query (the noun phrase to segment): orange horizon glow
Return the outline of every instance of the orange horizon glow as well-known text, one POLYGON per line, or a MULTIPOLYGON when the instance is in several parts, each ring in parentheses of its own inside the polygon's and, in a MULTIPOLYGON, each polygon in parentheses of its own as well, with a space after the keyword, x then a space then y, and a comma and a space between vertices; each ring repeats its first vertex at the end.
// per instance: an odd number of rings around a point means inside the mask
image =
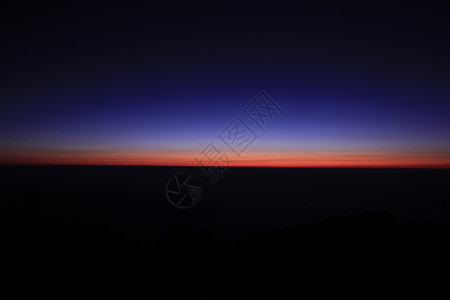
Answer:
MULTIPOLYGON (((297 151, 284 153, 260 152, 245 153, 241 158, 229 155, 229 167, 263 167, 308 168, 450 168, 450 158, 446 155, 439 154, 411 153, 406 154, 400 153, 394 153, 358 151, 354 152, 346 151, 297 151)), ((199 156, 188 151, 181 152, 169 151, 158 151, 151 154, 145 151, 127 151, 123 152, 107 151, 36 151, 23 153, 0 153, 0 164, 5 165, 91 165, 140 166, 199 166, 193 156, 199 156)))

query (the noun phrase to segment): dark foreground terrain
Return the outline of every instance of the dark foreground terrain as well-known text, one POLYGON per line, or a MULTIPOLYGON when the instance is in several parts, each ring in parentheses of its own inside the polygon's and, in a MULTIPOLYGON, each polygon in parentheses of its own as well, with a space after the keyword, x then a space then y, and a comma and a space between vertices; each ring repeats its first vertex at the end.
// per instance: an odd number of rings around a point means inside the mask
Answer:
POLYGON ((0 292, 3 299, 36 297, 50 299, 82 298, 93 299, 262 299, 293 299, 325 296, 366 298, 419 296, 425 298, 447 298, 448 290, 450 224, 449 219, 449 170, 233 169, 215 184, 204 183, 205 196, 192 210, 179 210, 168 204, 164 194, 165 183, 178 168, 96 167, 27 167, 3 166, 1 170, 0 244, 2 283, 0 292))

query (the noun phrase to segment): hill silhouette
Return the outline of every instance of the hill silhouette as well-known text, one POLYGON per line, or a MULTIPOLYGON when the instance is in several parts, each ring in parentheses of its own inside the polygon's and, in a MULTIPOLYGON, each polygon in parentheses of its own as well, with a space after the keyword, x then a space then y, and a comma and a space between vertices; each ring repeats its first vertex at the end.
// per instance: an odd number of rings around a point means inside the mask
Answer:
POLYGON ((305 298, 309 295, 359 297, 391 295, 430 295, 439 291, 445 291, 445 275, 449 252, 450 222, 400 224, 389 211, 371 212, 336 218, 279 229, 229 241, 216 240, 213 230, 205 228, 196 228, 184 223, 174 224, 166 235, 155 241, 134 240, 98 221, 68 220, 57 216, 51 221, 40 216, 43 201, 29 196, 20 203, 11 202, 0 210, 0 231, 3 283, 1 293, 5 299, 44 296, 48 299, 75 298, 152 299, 171 299, 178 297, 193 299, 250 299, 273 298, 280 299, 305 298))

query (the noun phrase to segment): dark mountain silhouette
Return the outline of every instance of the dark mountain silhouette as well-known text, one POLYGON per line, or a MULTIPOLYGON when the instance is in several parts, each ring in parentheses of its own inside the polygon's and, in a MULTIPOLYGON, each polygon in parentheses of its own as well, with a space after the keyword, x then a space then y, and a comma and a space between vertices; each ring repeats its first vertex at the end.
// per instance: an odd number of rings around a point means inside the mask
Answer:
POLYGON ((391 295, 417 295, 422 292, 427 296, 442 290, 446 278, 450 231, 449 222, 399 224, 390 212, 382 211, 329 219, 287 228, 267 231, 263 233, 229 241, 221 241, 214 238, 214 232, 205 228, 198 229, 184 223, 174 224, 166 235, 160 239, 152 242, 131 239, 100 222, 79 220, 69 221, 57 216, 51 222, 41 216, 42 200, 28 197, 20 203, 9 203, 0 210, 0 231, 2 270, 4 280, 1 292, 5 299, 29 297, 62 298, 172 299, 178 297, 193 299, 259 299, 263 298, 280 299, 305 298, 312 294, 316 296, 339 295, 361 297, 391 295))

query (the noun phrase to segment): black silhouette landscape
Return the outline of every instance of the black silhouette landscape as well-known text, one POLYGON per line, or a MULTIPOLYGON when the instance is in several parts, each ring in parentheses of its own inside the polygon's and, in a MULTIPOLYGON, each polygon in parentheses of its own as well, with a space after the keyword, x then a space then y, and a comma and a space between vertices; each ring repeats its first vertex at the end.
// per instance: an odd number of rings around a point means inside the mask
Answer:
POLYGON ((144 1, 2 1, 0 17, 0 300, 69 299, 199 299, 203 300, 266 299, 449 299, 450 207, 450 1, 400 1, 162 1, 144 1))
POLYGON ((176 169, 196 172, 196 168, 41 166, 2 166, 0 229, 2 256, 2 272, 7 276, 2 289, 21 298, 43 293, 48 298, 171 299, 175 297, 194 299, 247 299, 304 297, 311 294, 318 296, 337 295, 351 296, 372 295, 414 295, 419 292, 429 295, 445 287, 444 276, 438 271, 445 268, 448 256, 450 235, 448 170, 316 169, 232 168, 217 185, 206 185, 205 193, 198 205, 187 211, 175 209, 164 196, 164 182, 176 169))

